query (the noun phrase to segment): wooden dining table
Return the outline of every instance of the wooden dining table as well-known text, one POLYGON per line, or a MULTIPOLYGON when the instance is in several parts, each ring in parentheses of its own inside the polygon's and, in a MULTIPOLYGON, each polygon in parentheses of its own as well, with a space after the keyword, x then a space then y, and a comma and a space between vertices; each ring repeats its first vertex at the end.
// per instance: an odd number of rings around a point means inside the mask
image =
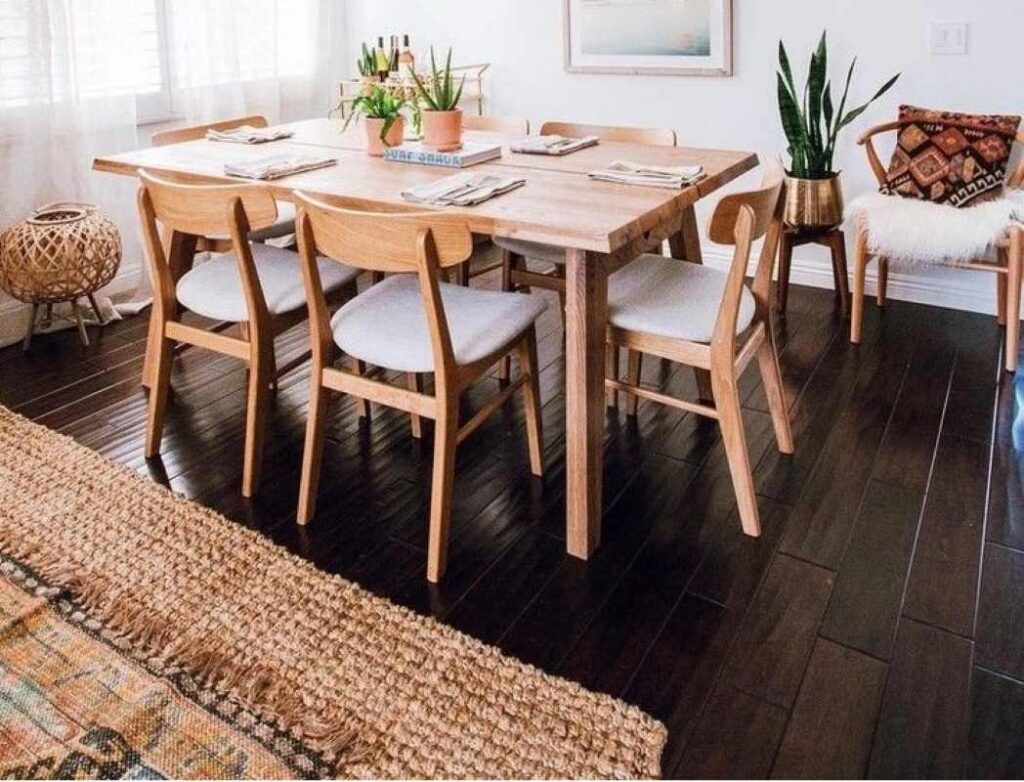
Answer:
MULTIPOLYGON (((507 146, 515 139, 484 131, 467 131, 466 140, 503 145, 501 158, 473 167, 474 172, 525 177, 525 186, 461 211, 474 234, 515 238, 563 247, 566 255, 566 547, 570 555, 586 560, 599 546, 601 534, 607 281, 609 273, 665 239, 674 258, 702 263, 700 238, 694 210, 696 202, 757 165, 757 156, 750 152, 605 142, 566 156, 552 157, 512 153, 507 146), (701 165, 706 175, 694 185, 679 190, 627 185, 594 180, 586 175, 619 159, 657 165, 701 165)), ((366 155, 362 127, 343 133, 338 120, 312 119, 281 125, 294 133, 290 139, 255 145, 197 140, 95 158, 94 170, 135 177, 140 169, 188 183, 221 183, 235 180, 224 175, 224 164, 250 161, 273 153, 330 154, 338 164, 268 182, 276 199, 289 201, 296 189, 344 207, 378 211, 424 210, 403 200, 402 191, 452 174, 452 169, 388 161, 366 155)))

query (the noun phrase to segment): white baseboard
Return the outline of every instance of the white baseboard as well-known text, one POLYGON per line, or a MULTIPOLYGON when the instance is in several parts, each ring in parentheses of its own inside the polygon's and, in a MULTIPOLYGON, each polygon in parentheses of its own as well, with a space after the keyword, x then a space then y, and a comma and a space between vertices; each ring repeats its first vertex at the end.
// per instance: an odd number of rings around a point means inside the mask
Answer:
MULTIPOLYGON (((945 268, 915 272, 890 268, 887 295, 891 299, 994 315, 995 311, 995 287, 994 274, 983 272, 945 268)), ((833 290, 834 282, 830 265, 826 259, 812 260, 793 256, 790 281, 794 284, 833 290)), ((704 253, 705 261, 709 266, 726 270, 731 261, 731 255, 715 249, 704 253)), ((877 289, 876 269, 873 263, 867 269, 866 292, 873 296, 877 289)))
MULTIPOLYGON (((21 341, 24 337, 29 315, 29 305, 28 305, 5 296, 0 303, 0 347, 10 345, 21 341)), ((121 295, 129 294, 138 289, 143 280, 143 272, 141 268, 136 268, 123 271, 117 275, 113 281, 100 292, 104 295, 111 298, 121 295)))

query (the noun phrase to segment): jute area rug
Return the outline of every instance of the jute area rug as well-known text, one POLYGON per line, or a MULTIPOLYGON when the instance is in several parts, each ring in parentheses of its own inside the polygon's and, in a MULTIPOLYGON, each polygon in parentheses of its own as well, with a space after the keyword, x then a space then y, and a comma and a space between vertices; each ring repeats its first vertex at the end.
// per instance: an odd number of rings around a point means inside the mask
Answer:
POLYGON ((207 778, 658 777, 666 729, 638 709, 529 667, 439 623, 387 602, 340 578, 323 573, 253 533, 0 406, 0 777, 207 778))

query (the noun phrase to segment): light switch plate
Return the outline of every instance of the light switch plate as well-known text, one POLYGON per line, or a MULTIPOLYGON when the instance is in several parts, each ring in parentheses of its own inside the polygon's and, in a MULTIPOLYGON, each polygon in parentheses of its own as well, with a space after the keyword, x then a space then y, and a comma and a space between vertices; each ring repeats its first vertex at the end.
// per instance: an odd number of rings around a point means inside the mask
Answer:
POLYGON ((930 31, 930 50, 933 55, 966 55, 968 48, 969 23, 965 21, 932 21, 930 31))

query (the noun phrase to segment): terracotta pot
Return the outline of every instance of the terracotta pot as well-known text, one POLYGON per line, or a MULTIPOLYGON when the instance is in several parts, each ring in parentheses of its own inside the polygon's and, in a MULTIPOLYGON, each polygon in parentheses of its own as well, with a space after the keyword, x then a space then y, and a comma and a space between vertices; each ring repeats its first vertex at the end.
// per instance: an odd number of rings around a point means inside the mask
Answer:
POLYGON ((806 228, 818 230, 835 227, 842 222, 844 209, 842 193, 838 174, 829 178, 812 180, 787 177, 787 185, 785 219, 786 224, 798 228, 806 228))
POLYGON ((462 147, 462 121, 463 113, 461 108, 449 111, 438 111, 422 110, 422 116, 423 120, 424 146, 435 151, 442 152, 456 150, 462 147))
POLYGON ((367 153, 372 156, 380 157, 384 155, 386 148, 401 145, 404 137, 405 123, 405 117, 399 115, 382 141, 381 134, 385 120, 374 118, 364 118, 364 123, 367 139, 367 153))

